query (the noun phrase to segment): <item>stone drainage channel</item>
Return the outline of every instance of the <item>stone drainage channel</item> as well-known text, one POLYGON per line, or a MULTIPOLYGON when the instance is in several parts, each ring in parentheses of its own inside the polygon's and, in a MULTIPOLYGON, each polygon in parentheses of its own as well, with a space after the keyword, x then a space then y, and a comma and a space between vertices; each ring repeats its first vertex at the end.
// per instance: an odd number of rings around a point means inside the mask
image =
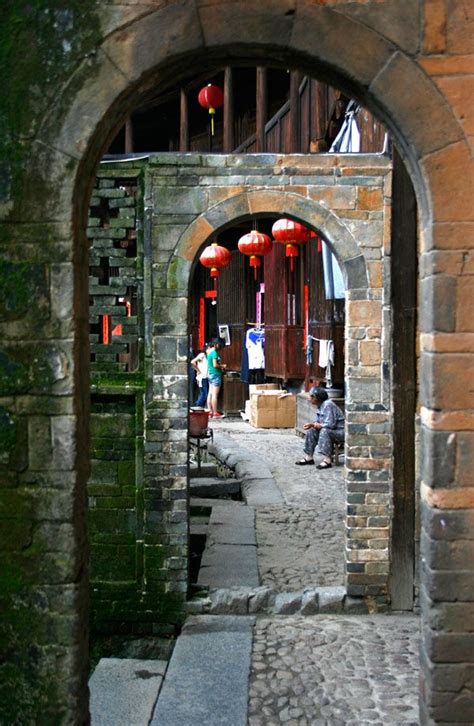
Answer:
MULTIPOLYGON (((290 726, 388 724, 417 725, 418 620, 415 615, 369 614, 365 603, 347 597, 342 584, 326 584, 329 576, 340 580, 340 572, 310 570, 312 530, 306 531, 316 512, 307 510, 308 498, 321 503, 320 550, 331 549, 331 528, 337 525, 329 508, 325 515, 320 492, 315 488, 305 495, 300 480, 313 481, 315 467, 305 467, 291 483, 292 446, 296 454, 295 437, 249 437, 253 451, 245 448, 231 436, 246 441, 245 428, 219 425, 208 451, 212 460, 190 470, 193 595, 188 603, 189 616, 176 643, 170 661, 102 658, 90 681, 92 726, 197 726, 271 726, 278 723, 290 726), (277 565, 293 547, 282 568, 277 565), (292 541, 292 528, 302 530, 292 541), (269 442, 272 472, 268 465, 269 442), (291 502, 299 505, 293 512, 291 502), (289 590, 295 582, 301 586, 289 590)), ((329 478, 325 477, 326 503, 331 499, 329 478)), ((336 486, 343 473, 335 472, 331 483, 336 486)), ((320 560, 332 561, 327 552, 320 552, 320 560)))

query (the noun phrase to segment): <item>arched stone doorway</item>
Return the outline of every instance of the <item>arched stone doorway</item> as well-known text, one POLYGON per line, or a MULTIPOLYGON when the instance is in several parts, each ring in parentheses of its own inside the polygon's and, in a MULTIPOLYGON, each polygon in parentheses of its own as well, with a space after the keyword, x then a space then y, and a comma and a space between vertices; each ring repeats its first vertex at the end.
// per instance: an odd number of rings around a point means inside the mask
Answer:
MULTIPOLYGON (((295 161, 293 183, 283 177, 280 191, 271 191, 264 188, 265 156, 258 157, 262 176, 260 183, 255 172, 250 190, 232 194, 232 187, 221 187, 217 171, 214 190, 208 186, 209 206, 182 232, 170 263, 167 288, 175 290, 177 278, 184 292, 187 286, 197 252, 224 229, 240 220, 272 214, 292 217, 319 232, 330 244, 340 264, 345 279, 347 307, 345 344, 348 351, 355 351, 370 329, 371 348, 377 347, 379 366, 363 366, 356 353, 352 353, 346 366, 347 474, 347 504, 346 535, 348 540, 346 585, 349 595, 371 595, 383 602, 388 595, 391 472, 393 454, 390 436, 384 434, 372 440, 369 431, 375 427, 388 432, 392 429, 391 400, 391 382, 384 379, 381 360, 390 361, 390 323, 387 315, 382 316, 382 309, 390 307, 388 277, 377 280, 369 272, 364 252, 367 241, 373 253, 377 248, 381 253, 380 263, 383 267, 383 217, 389 214, 389 206, 383 203, 385 185, 390 183, 390 162, 382 158, 377 161, 378 173, 371 167, 367 176, 363 161, 333 155, 324 159, 325 168, 347 170, 356 166, 359 180, 367 181, 371 188, 380 190, 380 219, 379 233, 372 231, 370 243, 360 228, 361 240, 356 240, 348 227, 342 202, 336 212, 316 200, 328 189, 321 180, 322 169, 316 159, 295 161), (366 456, 362 455, 361 443, 365 419, 365 440, 378 443, 377 460, 366 450, 366 456), (297 178, 304 173, 308 180, 312 174, 320 182, 303 189, 297 178), (212 203, 213 191, 230 195, 223 202, 212 203), (374 517, 387 526, 374 528, 373 520, 368 516, 372 505, 374 517), (359 507, 366 523, 366 527, 355 525, 359 507), (377 548, 365 549, 369 538, 380 540, 377 548), (353 492, 358 492, 361 507, 354 503, 353 492), (373 570, 373 563, 377 563, 376 576, 373 570), (386 347, 382 354, 382 339, 386 347), (292 191, 295 185, 300 193, 292 191)), ((246 166, 239 161, 240 169, 233 169, 233 184, 245 188, 246 166)), ((170 193, 175 199, 177 212, 181 206, 178 188, 173 187, 174 181, 166 175, 170 193)), ((173 319, 173 301, 169 300, 169 319, 173 319)), ((237 161, 227 156, 226 166, 232 167, 237 161)), ((159 351, 160 345, 158 336, 153 349, 159 351)), ((369 221, 365 226, 365 235, 371 226, 369 221)), ((336 203, 337 191, 331 190, 336 203)), ((352 187, 344 185, 345 192, 352 187)))
MULTIPOLYGON (((85 314, 87 290, 82 231, 94 167, 104 147, 137 95, 161 75, 162 80, 178 71, 184 60, 213 64, 230 52, 242 58, 299 66, 331 80, 365 102, 388 125, 407 160, 420 204, 423 254, 428 278, 422 285, 422 398, 424 503, 426 530, 425 551, 431 566, 423 579, 430 593, 422 608, 428 627, 425 643, 429 659, 443 662, 450 659, 436 649, 438 621, 431 621, 432 596, 444 603, 450 593, 436 593, 436 570, 451 568, 452 555, 442 562, 429 541, 443 530, 447 519, 455 537, 466 525, 469 499, 460 495, 455 485, 469 480, 461 449, 455 474, 455 453, 450 454, 448 472, 429 465, 429 459, 437 460, 440 442, 468 445, 469 416, 463 412, 472 406, 466 399, 469 373, 464 363, 467 347, 462 335, 471 329, 463 313, 470 294, 461 265, 450 275, 433 261, 431 252, 451 245, 462 250, 466 224, 472 223, 472 211, 464 187, 469 174, 469 154, 464 132, 443 94, 426 73, 437 74, 428 56, 437 49, 434 16, 416 2, 400 16, 395 4, 378 4, 376 8, 358 2, 350 10, 305 4, 294 8, 285 1, 263 6, 258 12, 248 3, 221 3, 218 15, 215 6, 176 2, 140 18, 132 9, 105 17, 91 56, 61 84, 50 81, 50 98, 56 97, 31 147, 32 154, 21 191, 16 186, 3 208, 9 217, 5 238, 15 246, 14 261, 22 254, 31 260, 31 242, 25 241, 26 222, 48 236, 48 246, 39 265, 62 265, 57 295, 48 307, 56 326, 55 346, 63 351, 70 363, 45 390, 53 395, 50 404, 41 409, 41 421, 34 419, 35 412, 26 414, 31 435, 46 432, 43 440, 50 440, 51 417, 57 416, 57 380, 66 380, 64 422, 73 451, 86 451, 87 408, 84 404, 88 382, 85 314), (455 370, 462 381, 455 395, 436 385, 455 370), (340 40, 357 38, 357 44, 340 40), (38 186, 43 194, 38 205, 38 186)), ((82 552, 84 492, 87 467, 84 456, 57 457, 58 440, 55 436, 52 456, 30 459, 29 478, 41 478, 51 490, 58 468, 68 485, 60 504, 55 497, 56 521, 72 524, 63 547, 69 554, 61 596, 71 584, 75 594, 74 605, 66 608, 73 625, 66 641, 72 653, 62 686, 52 687, 50 713, 78 712, 85 708, 85 671, 76 633, 84 623, 82 552), (65 695, 70 685, 78 695, 65 695)), ((23 328, 29 348, 38 340, 38 326, 23 328)), ((33 521, 29 509, 35 505, 34 495, 25 490, 27 522, 33 521)), ((48 619, 37 605, 28 615, 39 624, 48 619)), ((26 582, 44 580, 38 565, 26 582)), ((45 680, 55 682, 55 668, 50 665, 45 680)), ((25 608, 29 610, 32 588, 27 587, 25 608)), ((459 30, 453 28, 450 38, 461 43, 459 30)), ((14 349, 18 338, 14 332, 9 348, 14 349)), ((441 45, 447 31, 438 30, 441 45)))

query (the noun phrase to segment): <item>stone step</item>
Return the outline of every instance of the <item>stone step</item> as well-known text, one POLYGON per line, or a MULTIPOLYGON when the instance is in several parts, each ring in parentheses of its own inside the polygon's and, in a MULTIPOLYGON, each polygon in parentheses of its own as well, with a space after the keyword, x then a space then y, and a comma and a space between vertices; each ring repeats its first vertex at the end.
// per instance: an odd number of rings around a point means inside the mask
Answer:
POLYGON ((168 663, 162 660, 150 660, 107 658, 101 658, 89 681, 91 722, 92 726, 143 726, 149 723, 168 663))
POLYGON ((186 622, 175 646, 150 726, 196 726, 200 724, 207 726, 247 726, 247 714, 248 688, 254 617, 213 616, 190 617, 186 622))
POLYGON ((238 587, 256 587, 259 583, 255 529, 255 510, 242 504, 220 500, 212 509, 208 528, 206 546, 202 557, 198 580, 199 585, 215 588, 238 587))
POLYGON ((201 471, 198 470, 197 466, 190 466, 190 477, 194 478, 199 477, 217 477, 218 473, 218 468, 217 464, 205 462, 201 462, 201 471))
POLYGON ((194 477, 190 478, 190 494, 193 496, 208 498, 214 498, 226 496, 231 496, 240 493, 241 480, 233 478, 225 478, 209 477, 194 477))

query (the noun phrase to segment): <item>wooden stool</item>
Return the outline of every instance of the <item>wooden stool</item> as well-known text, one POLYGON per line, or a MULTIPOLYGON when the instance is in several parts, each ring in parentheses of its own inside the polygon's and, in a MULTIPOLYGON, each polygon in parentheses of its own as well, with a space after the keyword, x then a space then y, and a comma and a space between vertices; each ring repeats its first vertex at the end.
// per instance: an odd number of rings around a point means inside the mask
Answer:
POLYGON ((337 466, 339 465, 339 456, 344 453, 344 442, 333 442, 332 460, 334 465, 337 466))

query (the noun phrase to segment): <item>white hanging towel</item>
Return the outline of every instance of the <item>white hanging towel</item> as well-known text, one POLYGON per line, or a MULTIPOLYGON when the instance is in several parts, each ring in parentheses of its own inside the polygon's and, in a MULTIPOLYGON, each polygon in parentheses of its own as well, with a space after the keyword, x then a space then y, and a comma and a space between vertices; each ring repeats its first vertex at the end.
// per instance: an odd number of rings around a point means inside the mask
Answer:
POLYGON ((347 107, 344 121, 339 132, 329 150, 330 153, 356 153, 360 151, 360 134, 355 116, 359 108, 357 104, 351 100, 347 107))
POLYGON ((326 382, 328 387, 332 387, 332 367, 334 364, 334 344, 332 340, 323 340, 319 340, 319 354, 318 365, 321 367, 326 369, 326 382))

